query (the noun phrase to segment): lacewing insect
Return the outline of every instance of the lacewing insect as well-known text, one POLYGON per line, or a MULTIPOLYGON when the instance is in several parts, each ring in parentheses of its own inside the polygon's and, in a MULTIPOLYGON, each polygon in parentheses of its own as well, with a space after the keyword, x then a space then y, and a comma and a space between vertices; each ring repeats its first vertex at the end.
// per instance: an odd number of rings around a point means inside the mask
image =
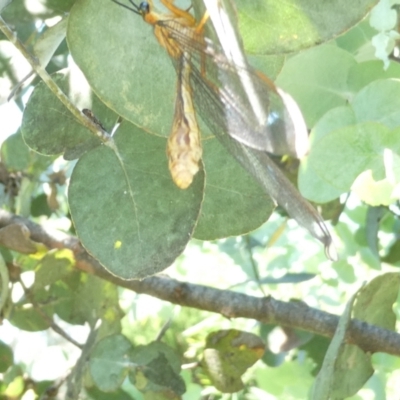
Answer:
POLYGON ((154 33, 158 41, 167 51, 170 57, 174 60, 178 78, 173 125, 167 146, 167 153, 169 164, 170 173, 175 184, 182 189, 189 187, 193 180, 193 178, 198 171, 202 153, 200 135, 195 113, 192 97, 192 89, 190 85, 190 74, 189 53, 185 54, 179 43, 170 38, 168 31, 161 25, 161 21, 165 21, 172 20, 178 23, 178 27, 188 27, 190 32, 196 33, 196 20, 191 14, 174 6, 173 1, 167 0, 162 0, 162 3, 171 11, 171 15, 167 14, 159 14, 151 10, 151 4, 148 2, 142 2, 138 5, 130 0, 132 7, 126 5, 117 1, 113 0, 116 3, 142 16, 145 21, 154 26, 154 33))
POLYGON ((151 2, 141 2, 138 6, 133 0, 129 0, 129 6, 116 0, 111 0, 143 17, 144 21, 154 27, 154 33, 160 45, 166 49, 176 69, 178 80, 173 127, 168 143, 169 168, 174 181, 181 189, 189 186, 198 170, 202 152, 199 131, 195 115, 199 113, 215 135, 234 157, 259 183, 273 200, 280 205, 303 227, 324 244, 327 256, 333 260, 337 258, 330 234, 320 215, 299 193, 270 158, 267 153, 293 155, 299 158, 308 152, 308 135, 304 120, 296 103, 288 94, 276 87, 272 81, 260 72, 253 69, 248 64, 222 3, 217 0, 204 0, 208 10, 198 25, 190 13, 175 6, 173 0, 160 0, 170 13, 158 13, 153 10, 151 2), (210 16, 213 25, 210 29, 214 34, 214 40, 204 34, 205 25, 210 16))

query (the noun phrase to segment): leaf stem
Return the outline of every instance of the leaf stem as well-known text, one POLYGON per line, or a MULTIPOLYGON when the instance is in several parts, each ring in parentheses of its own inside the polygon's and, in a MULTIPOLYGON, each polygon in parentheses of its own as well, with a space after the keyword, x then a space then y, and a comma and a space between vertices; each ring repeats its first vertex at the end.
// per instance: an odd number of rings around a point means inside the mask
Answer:
POLYGON ((30 64, 35 72, 36 72, 53 93, 73 115, 77 121, 89 130, 104 143, 107 143, 112 140, 111 135, 104 130, 93 121, 82 113, 68 98, 65 94, 58 86, 47 72, 44 67, 40 65, 39 60, 32 54, 28 50, 24 45, 17 37, 4 20, 0 16, 0 30, 7 38, 21 53, 30 64))
POLYGON ((25 285, 22 279, 20 277, 19 282, 22 287, 27 298, 31 303, 36 310, 49 326, 57 333, 65 339, 80 349, 82 349, 84 345, 82 345, 74 339, 53 321, 53 319, 48 315, 43 310, 38 302, 36 302, 32 293, 25 285))

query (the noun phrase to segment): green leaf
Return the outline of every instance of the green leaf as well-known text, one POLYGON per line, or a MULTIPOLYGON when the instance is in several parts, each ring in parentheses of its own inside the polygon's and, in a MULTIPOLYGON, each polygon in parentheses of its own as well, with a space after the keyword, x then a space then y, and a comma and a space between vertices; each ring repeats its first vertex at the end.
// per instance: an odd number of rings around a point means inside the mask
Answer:
POLYGON ((135 363, 139 365, 144 365, 157 358, 160 353, 164 354, 174 372, 179 373, 181 369, 181 363, 180 359, 176 353, 172 348, 161 342, 156 341, 144 346, 137 346, 133 351, 131 356, 135 363))
POLYGON ((7 345, 4 342, 0 341, 0 373, 2 373, 6 372, 11 365, 13 365, 13 352, 11 348, 7 345))
POLYGON ((33 198, 31 204, 31 216, 34 217, 38 217, 43 215, 49 218, 52 213, 52 211, 49 206, 47 200, 47 195, 43 193, 33 198))
POLYGON ((151 398, 152 395, 161 396, 156 398, 164 399, 182 395, 186 389, 183 379, 179 375, 181 367, 180 359, 173 349, 161 342, 153 342, 147 345, 135 347, 131 355, 131 360, 136 365, 130 374, 130 378, 137 388, 151 398), (169 392, 171 397, 167 396, 169 392))
POLYGON ((40 64, 43 68, 47 66, 52 57, 66 35, 67 19, 68 18, 64 18, 56 24, 48 28, 39 38, 33 46, 34 54, 37 58, 40 64))
POLYGON ((394 191, 399 181, 396 160, 400 152, 400 146, 396 138, 397 130, 392 132, 387 128, 394 129, 400 125, 400 82, 392 79, 374 81, 360 91, 354 98, 350 107, 344 107, 331 110, 317 124, 312 135, 312 149, 308 158, 303 161, 299 176, 299 187, 303 195, 314 201, 325 202, 331 200, 350 189, 355 179, 360 177, 354 188, 362 199, 372 205, 389 204, 395 200, 397 196, 394 191), (384 149, 393 151, 393 162, 389 162, 384 149), (381 182, 377 182, 385 178, 389 178, 381 182), (348 160, 353 160, 349 165, 348 160), (378 122, 384 125, 373 123, 378 122))
POLYGON ((69 189, 69 200, 72 217, 77 233, 86 249, 115 275, 128 279, 138 279, 161 271, 170 265, 184 249, 192 234, 200 211, 204 182, 204 174, 199 172, 190 188, 183 190, 176 188, 169 175, 165 153, 166 140, 146 133, 129 123, 123 123, 114 136, 115 145, 120 155, 108 147, 102 146, 85 154, 78 162, 73 172, 69 189))
POLYGON ((61 281, 59 281, 51 287, 51 292, 54 297, 58 299, 55 305, 54 311, 64 320, 72 324, 85 324, 87 321, 92 327, 101 318, 103 322, 102 329, 107 325, 105 329, 113 332, 119 329, 119 321, 121 317, 121 312, 118 306, 118 295, 116 286, 95 276, 84 274, 76 271, 66 277, 61 281))
MULTIPOLYGON (((0 75, 2 82, 2 89, 0 95, 0 104, 3 104, 8 101, 7 99, 16 82, 24 78, 32 69, 28 62, 14 45, 9 40, 0 40, 0 75)), ((6 17, 3 12, 2 16, 6 17)), ((7 23, 11 23, 8 19, 7 23)))
POLYGON ((271 79, 274 81, 281 71, 285 61, 285 56, 279 55, 271 55, 249 54, 247 58, 251 66, 256 69, 261 71, 271 79))
POLYGON ((10 323, 22 330, 33 332, 44 330, 50 327, 54 309, 53 299, 50 292, 43 289, 37 290, 32 293, 34 299, 37 305, 36 307, 28 300, 20 303, 13 308, 9 319, 10 323), (45 314, 47 318, 44 317, 45 314))
POLYGON ((364 385, 374 372, 371 362, 371 355, 364 352, 358 347, 355 345, 346 344, 341 351, 335 364, 334 381, 332 388, 332 398, 337 399, 344 399, 356 394, 364 385))
MULTIPOLYGON (((353 112, 349 106, 343 106, 332 109, 328 112, 320 119, 311 132, 310 138, 311 148, 310 154, 302 160, 299 171, 298 180, 298 187, 303 196, 313 201, 320 203, 324 203, 339 197, 342 191, 335 186, 321 175, 320 170, 316 168, 313 162, 316 150, 318 153, 318 142, 335 130, 351 125, 355 124, 355 117, 353 112)), ((331 153, 330 158, 333 158, 331 153)))
POLYGON ((354 193, 364 202, 369 205, 376 207, 382 205, 388 206, 389 205, 396 202, 399 198, 400 178, 400 157, 390 151, 384 151, 383 160, 385 167, 386 176, 382 179, 374 179, 371 169, 361 173, 354 182, 351 188, 353 193, 354 193))
MULTIPOLYGON (((158 136, 165 136, 170 133, 173 115, 173 106, 176 89, 176 74, 165 51, 157 42, 150 27, 133 13, 106 0, 93 1, 77 2, 70 14, 67 37, 74 59, 85 74, 92 88, 101 99, 124 118, 145 130, 158 136), (111 30, 97 28, 110 26, 110 15, 115 16, 111 30), (110 71, 115 71, 116 79, 110 80, 110 71), (105 54, 104 47, 112 51, 105 54), (132 42, 127 37, 136 38, 132 42)), ((236 162, 213 140, 204 140, 204 159, 207 181, 204 206, 196 228, 195 237, 203 239, 212 239, 246 233, 260 226, 268 217, 272 211, 272 203, 264 193, 248 178, 248 174, 236 166, 236 162), (229 170, 232 175, 228 177, 229 170)), ((282 60, 275 57, 258 57, 257 62, 265 67, 271 64, 274 74, 280 68, 282 60)), ((210 135, 199 119, 203 139, 210 135)))
POLYGON ((348 30, 362 20, 372 7, 376 4, 378 0, 363 0, 350 4, 345 0, 339 0, 322 3, 317 0, 312 0, 301 2, 290 0, 283 2, 277 2, 273 0, 235 0, 238 10, 240 31, 243 37, 246 51, 253 53, 269 54, 290 53, 328 41, 348 30))
POLYGON ((217 389, 225 393, 232 393, 241 390, 243 387, 241 377, 245 371, 264 355, 265 345, 259 337, 251 333, 230 329, 232 330, 223 330, 210 333, 207 337, 206 342, 206 346, 202 363, 214 385, 217 389))
POLYGON ((400 285, 400 274, 396 273, 387 273, 375 278, 361 289, 357 298, 353 312, 354 312, 354 317, 363 321, 391 330, 395 330, 396 316, 393 310, 393 305, 396 301, 398 296, 400 285))
POLYGON ((356 63, 354 57, 347 52, 339 48, 332 45, 325 45, 316 47, 301 53, 289 59, 285 64, 276 82, 281 87, 293 96, 299 105, 308 126, 312 127, 326 112, 333 108, 346 105, 350 94, 348 87, 347 78, 349 71, 356 63))
POLYGON ((400 259, 400 241, 398 240, 397 240, 392 244, 394 245, 390 246, 388 254, 384 257, 382 259, 383 262, 391 264, 396 264, 400 259))
POLYGON ((20 184, 18 195, 16 199, 16 206, 15 204, 16 213, 29 219, 31 206, 31 201, 33 193, 36 187, 36 185, 33 179, 24 175, 20 184))
POLYGON ((312 339, 305 344, 300 347, 302 350, 306 351, 309 358, 316 364, 314 368, 313 372, 316 376, 323 363, 323 361, 330 343, 329 339, 323 336, 315 335, 312 339))
POLYGON ((178 356, 171 348, 164 344, 159 342, 154 342, 144 346, 140 346, 133 348, 130 342, 122 335, 113 335, 102 339, 96 346, 91 356, 90 363, 90 372, 97 387, 102 390, 108 392, 117 390, 121 385, 128 373, 131 380, 139 390, 149 396, 156 395, 161 399, 168 398, 175 398, 176 395, 182 395, 185 391, 185 385, 179 374, 180 370, 180 360, 178 356), (161 397, 168 394, 175 394, 171 397, 161 397))
POLYGON ((38 265, 35 270, 35 279, 34 288, 35 290, 40 289, 55 282, 71 272, 74 264, 74 259, 72 251, 65 249, 61 250, 57 250, 51 251, 44 256, 38 265))
MULTIPOLYGON (((393 131, 378 123, 369 122, 345 127, 330 132, 315 143, 301 174, 312 173, 311 177, 318 175, 320 181, 335 189, 337 194, 349 191, 355 179, 363 172, 370 169, 375 179, 383 179, 385 175, 384 160, 384 149, 389 149, 400 155, 400 143, 396 138, 400 131, 398 129, 393 131)), ((308 198, 312 194, 311 200, 332 200, 327 196, 335 194, 333 189, 326 194, 318 196, 316 186, 312 187, 310 183, 310 177, 302 176, 308 182, 302 181, 301 189, 305 188, 305 194, 308 198)), ((324 190, 323 186, 320 190, 324 190)))
POLYGON ((47 7, 55 12, 59 13, 61 15, 70 11, 70 9, 76 0, 47 0, 46 3, 47 7))
MULTIPOLYGON (((35 151, 47 155, 56 155, 67 152, 65 158, 70 159, 76 158, 89 149, 100 145, 100 140, 76 120, 72 115, 42 81, 35 88, 25 108, 21 129, 26 144, 35 151)), ((52 77, 56 83, 79 109, 88 108, 93 110, 94 114, 100 114, 105 128, 111 129, 117 118, 115 114, 101 103, 91 91, 80 71, 75 68, 67 73, 58 73, 52 77)))
POLYGON ((281 365, 275 368, 263 367, 265 368, 260 367, 256 370, 255 375, 257 387, 270 393, 275 396, 276 399, 293 399, 300 400, 307 399, 309 395, 310 386, 312 382, 312 377, 310 372, 315 365, 308 360, 301 362, 294 360, 287 360, 281 365))
POLYGON ((333 267, 341 281, 352 284, 356 282, 357 278, 355 274, 354 266, 348 263, 350 262, 347 261, 342 259, 338 261, 333 264, 333 267))
POLYGON ((121 385, 127 375, 129 370, 132 366, 129 357, 132 347, 131 343, 122 335, 113 335, 105 338, 98 342, 91 355, 89 364, 90 372, 97 387, 102 391, 111 392, 117 390, 121 385))
POLYGON ((351 103, 357 122, 363 122, 370 121, 379 122, 389 128, 394 129, 400 126, 400 81, 396 79, 385 79, 372 82, 361 90, 354 98, 351 103))
MULTIPOLYGON (((359 23, 351 29, 340 36, 336 40, 337 45, 341 48, 355 55, 359 60, 363 54, 366 50, 370 53, 373 53, 371 42, 372 37, 376 34, 376 30, 371 27, 367 18, 359 23)), ((365 56, 364 54, 364 59, 368 59, 365 56)), ((368 57, 369 60, 372 57, 368 57)), ((382 63, 380 63, 382 68, 382 63)))
POLYGON ((159 135, 166 136, 170 133, 174 111, 174 103, 176 83, 176 77, 174 69, 164 49, 160 47, 153 34, 152 27, 144 22, 141 17, 108 0, 90 0, 76 2, 70 13, 67 34, 67 40, 72 56, 87 78, 91 87, 101 100, 124 118, 151 132, 159 135))
POLYGON ((195 238, 203 240, 214 240, 219 238, 247 233, 257 228, 269 218, 275 206, 273 202, 247 172, 236 163, 222 145, 216 139, 210 139, 203 142, 203 161, 205 166, 206 178, 205 197, 200 216, 194 235, 195 238))
POLYGON ((30 153, 29 149, 23 140, 22 136, 20 132, 19 132, 8 137, 3 143, 1 147, 1 156, 2 160, 9 170, 17 171, 21 171, 27 169, 29 165, 29 161, 30 153))
POLYGON ((346 308, 339 321, 335 334, 327 351, 322 367, 312 388, 312 399, 319 400, 338 399, 342 399, 356 394, 373 373, 370 357, 355 345, 345 344, 345 337, 348 326, 351 320, 351 314, 353 306, 357 293, 348 301, 346 308))
POLYGON ((368 207, 366 219, 365 234, 367 243, 371 253, 375 255, 378 260, 379 258, 378 235, 380 228, 379 224, 382 219, 388 210, 384 207, 368 207))
POLYGON ((400 64, 395 62, 390 62, 389 68, 385 69, 384 68, 381 61, 375 60, 371 60, 356 64, 350 68, 348 76, 348 81, 349 89, 353 92, 357 92, 372 82, 379 80, 386 80, 392 78, 400 79, 400 64))

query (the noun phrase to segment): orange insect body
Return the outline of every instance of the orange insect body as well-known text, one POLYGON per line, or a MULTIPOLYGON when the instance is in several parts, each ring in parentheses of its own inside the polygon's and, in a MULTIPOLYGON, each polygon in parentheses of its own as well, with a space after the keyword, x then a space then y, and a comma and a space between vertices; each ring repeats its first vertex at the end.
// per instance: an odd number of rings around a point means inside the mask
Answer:
MULTIPOLYGON (((166 49, 170 57, 177 59, 182 55, 182 51, 179 45, 171 38, 169 34, 163 26, 158 23, 161 21, 167 21, 172 19, 182 26, 190 27, 195 27, 196 21, 192 15, 186 11, 180 9, 173 5, 173 0, 160 0, 171 12, 171 14, 160 14, 156 12, 148 10, 147 12, 143 12, 142 16, 145 22, 146 22, 154 27, 154 33, 160 45, 166 49)), ((150 1, 150 6, 152 6, 150 1)))

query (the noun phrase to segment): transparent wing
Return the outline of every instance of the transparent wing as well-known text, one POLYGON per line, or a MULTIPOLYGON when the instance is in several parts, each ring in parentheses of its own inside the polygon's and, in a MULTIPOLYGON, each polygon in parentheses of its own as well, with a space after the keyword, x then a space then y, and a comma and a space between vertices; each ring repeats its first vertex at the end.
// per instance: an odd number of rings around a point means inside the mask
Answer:
POLYGON ((324 244, 327 256, 332 259, 336 259, 335 251, 330 234, 323 220, 317 211, 299 193, 270 158, 267 153, 250 147, 234 139, 227 134, 228 130, 224 102, 203 78, 200 72, 196 67, 192 65, 191 78, 194 102, 197 110, 214 134, 236 159, 259 183, 264 189, 266 193, 272 197, 276 203, 283 207, 288 213, 293 218, 316 238, 324 244))
MULTIPOLYGON (((210 40, 173 20, 161 21, 169 36, 178 43, 190 68, 189 81, 196 110, 215 135, 234 157, 262 186, 267 194, 286 210, 291 217, 324 244, 327 256, 332 259, 336 259, 336 254, 329 231, 318 212, 305 200, 269 157, 267 153, 299 155, 296 145, 296 124, 291 103, 296 102, 273 84, 269 79, 258 73, 249 66, 239 67, 228 61, 219 48, 213 45, 210 40), (239 76, 241 71, 245 71, 252 81, 253 93, 247 93, 246 83, 239 76), (252 96, 256 96, 261 106, 261 112, 254 112, 252 104, 252 96), (259 118, 264 113, 265 117, 259 118)), ((308 135, 300 112, 297 107, 297 111, 303 124, 301 138, 308 143, 308 135)), ((179 69, 177 61, 173 60, 178 73, 179 69)))
POLYGON ((167 31, 172 39, 178 42, 183 51, 191 54, 191 64, 195 65, 223 101, 227 133, 235 139, 248 146, 259 150, 263 150, 278 155, 288 154, 300 158, 308 152, 308 132, 303 118, 296 103, 288 94, 277 88, 271 80, 247 64, 242 68, 228 61, 221 49, 202 35, 194 33, 193 28, 184 27, 174 20, 167 20, 159 22, 167 31), (247 84, 249 78, 252 84, 247 84), (249 86, 254 89, 249 92, 249 86))

